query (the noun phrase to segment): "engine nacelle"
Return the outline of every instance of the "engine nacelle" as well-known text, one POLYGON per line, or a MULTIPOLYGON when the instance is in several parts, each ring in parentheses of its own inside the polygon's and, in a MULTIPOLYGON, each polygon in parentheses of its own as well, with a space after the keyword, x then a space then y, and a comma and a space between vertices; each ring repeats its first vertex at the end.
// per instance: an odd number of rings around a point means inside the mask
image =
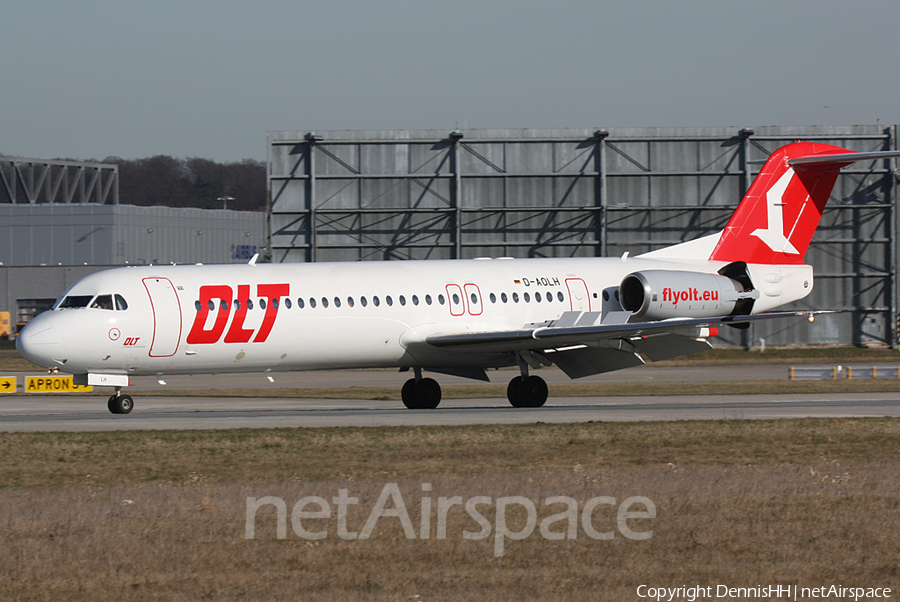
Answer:
POLYGON ((657 320, 678 317, 707 318, 749 313, 753 298, 758 298, 758 291, 745 289, 743 285, 734 279, 721 275, 695 272, 666 270, 648 270, 630 274, 623 279, 619 288, 620 303, 625 310, 633 312, 633 316, 651 320, 657 320))

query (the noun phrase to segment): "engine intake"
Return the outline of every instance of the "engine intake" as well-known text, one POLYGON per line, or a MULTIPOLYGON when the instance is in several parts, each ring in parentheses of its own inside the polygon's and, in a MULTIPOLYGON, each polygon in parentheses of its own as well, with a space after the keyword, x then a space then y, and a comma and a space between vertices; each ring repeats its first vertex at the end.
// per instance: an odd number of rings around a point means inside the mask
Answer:
POLYGON ((651 320, 657 320, 678 317, 716 317, 749 313, 753 300, 759 297, 758 291, 745 289, 743 284, 729 277, 715 274, 668 270, 649 270, 631 273, 623 279, 619 288, 619 296, 624 309, 633 312, 633 316, 651 320))

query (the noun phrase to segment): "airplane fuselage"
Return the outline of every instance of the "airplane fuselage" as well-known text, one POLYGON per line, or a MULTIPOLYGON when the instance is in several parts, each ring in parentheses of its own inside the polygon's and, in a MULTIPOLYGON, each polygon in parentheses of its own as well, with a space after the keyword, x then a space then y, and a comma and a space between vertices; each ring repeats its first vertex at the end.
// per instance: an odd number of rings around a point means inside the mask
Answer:
MULTIPOLYGON (((463 352, 426 345, 424 338, 445 333, 504 331, 558 319, 565 312, 598 312, 598 324, 611 312, 621 312, 618 287, 627 274, 657 270, 715 274, 726 262, 647 259, 636 258, 495 259, 485 260, 291 264, 154 266, 117 268, 86 277, 67 291, 53 311, 39 316, 30 323, 28 343, 19 347, 25 357, 52 358, 49 367, 66 372, 139 375, 217 372, 285 371, 359 367, 451 367, 516 365, 515 354, 463 352), (111 303, 97 302, 108 295, 111 303)), ((761 283, 762 294, 754 307, 754 314, 805 296, 811 290, 812 274, 809 266, 749 266, 752 279, 761 283)), ((718 292, 685 284, 661 290, 660 301, 680 311, 710 303, 718 292)))

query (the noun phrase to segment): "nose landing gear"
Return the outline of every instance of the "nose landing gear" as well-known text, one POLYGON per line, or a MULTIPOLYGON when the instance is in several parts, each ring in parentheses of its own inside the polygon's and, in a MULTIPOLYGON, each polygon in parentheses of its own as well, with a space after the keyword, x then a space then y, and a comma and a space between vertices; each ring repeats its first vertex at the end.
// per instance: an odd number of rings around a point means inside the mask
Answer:
POLYGON ((134 402, 132 397, 126 394, 125 395, 121 394, 121 390, 117 387, 116 393, 109 398, 108 403, 108 408, 111 413, 118 414, 127 414, 131 412, 134 406, 134 402))

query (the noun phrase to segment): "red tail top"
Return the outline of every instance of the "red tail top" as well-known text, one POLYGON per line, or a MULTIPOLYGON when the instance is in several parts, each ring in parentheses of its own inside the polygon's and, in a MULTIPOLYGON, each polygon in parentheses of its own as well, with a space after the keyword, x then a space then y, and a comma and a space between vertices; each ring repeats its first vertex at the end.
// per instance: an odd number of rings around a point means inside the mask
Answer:
POLYGON ((835 162, 798 162, 794 165, 788 164, 792 159, 818 157, 853 152, 836 146, 807 142, 798 142, 780 148, 770 156, 731 218, 710 257, 714 260, 772 264, 801 264, 841 168, 853 161, 835 162))

